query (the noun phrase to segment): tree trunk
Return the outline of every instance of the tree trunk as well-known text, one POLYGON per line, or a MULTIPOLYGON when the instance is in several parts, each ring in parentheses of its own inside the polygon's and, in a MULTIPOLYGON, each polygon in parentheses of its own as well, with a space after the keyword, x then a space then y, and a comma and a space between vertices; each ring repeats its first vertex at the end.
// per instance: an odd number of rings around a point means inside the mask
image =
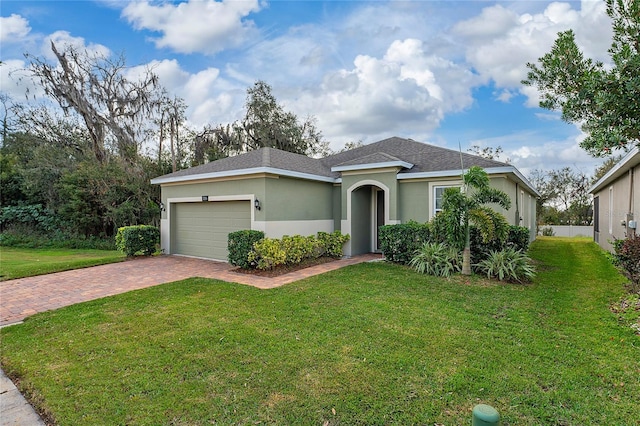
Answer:
POLYGON ((467 225, 465 235, 465 247, 463 251, 463 262, 461 274, 465 275, 471 275, 472 271, 471 270, 471 261, 470 238, 470 229, 467 225))

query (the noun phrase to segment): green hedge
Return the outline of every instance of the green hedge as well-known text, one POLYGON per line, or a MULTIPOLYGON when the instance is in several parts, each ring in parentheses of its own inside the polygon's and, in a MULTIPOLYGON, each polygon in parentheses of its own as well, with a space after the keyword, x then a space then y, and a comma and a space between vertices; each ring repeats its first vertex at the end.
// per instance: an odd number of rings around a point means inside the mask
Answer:
POLYGON ((499 252, 508 248, 521 251, 523 253, 527 252, 530 241, 530 232, 528 228, 514 225, 510 225, 507 240, 503 243, 498 240, 494 240, 487 242, 483 242, 479 232, 473 225, 471 228, 470 235, 472 254, 472 264, 478 264, 489 257, 492 252, 499 252))
POLYGON ((323 255, 335 258, 339 258, 343 256, 343 247, 346 242, 350 240, 350 236, 347 234, 342 235, 340 231, 335 231, 331 233, 323 232, 318 232, 316 238, 323 255))
POLYGON ((349 235, 342 235, 339 230, 332 233, 320 232, 315 236, 308 236, 306 237, 298 235, 290 236, 283 236, 282 239, 268 238, 264 238, 254 243, 253 248, 248 254, 247 261, 250 266, 254 266, 259 269, 272 269, 281 265, 295 265, 309 259, 315 259, 324 256, 338 258, 342 256, 344 244, 349 240, 349 235))
MULTIPOLYGON (((380 244, 382 252, 387 260, 402 264, 408 264, 417 252, 426 242, 443 243, 442 231, 436 236, 431 224, 422 224, 412 221, 405 224, 387 225, 380 227, 380 244)), ((508 247, 526 252, 529 245, 529 228, 510 225, 506 242, 495 240, 483 242, 478 229, 471 225, 470 238, 472 253, 472 263, 476 264, 487 258, 492 251, 500 251, 508 247)))
POLYGON ((530 232, 529 228, 520 226, 515 226, 511 225, 509 231, 507 245, 517 250, 524 252, 528 251, 529 246, 530 242, 530 232))
POLYGON ((158 228, 148 225, 138 225, 134 226, 127 226, 119 228, 115 236, 116 248, 125 254, 129 257, 138 254, 151 255, 155 252, 160 240, 160 232, 158 228))
POLYGON ((430 242, 431 233, 429 224, 421 224, 414 221, 411 221, 405 224, 385 225, 380 227, 379 237, 381 250, 386 259, 390 261, 402 264, 408 264, 413 257, 416 251, 422 247, 425 243, 430 242))
POLYGON ((240 230, 228 234, 228 260, 230 264, 245 269, 249 269, 256 266, 249 263, 248 256, 253 249, 254 244, 264 238, 264 232, 255 230, 240 230))

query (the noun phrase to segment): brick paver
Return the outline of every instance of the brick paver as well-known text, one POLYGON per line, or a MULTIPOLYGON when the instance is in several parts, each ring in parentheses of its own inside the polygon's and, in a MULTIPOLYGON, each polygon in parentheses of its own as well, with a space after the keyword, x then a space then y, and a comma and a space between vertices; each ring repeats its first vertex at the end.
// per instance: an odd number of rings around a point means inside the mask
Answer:
POLYGON ((0 282, 0 326, 16 323, 33 314, 59 308, 73 304, 192 277, 212 278, 254 286, 263 289, 275 288, 298 280, 350 265, 372 260, 381 259, 381 255, 366 254, 311 267, 272 278, 237 273, 232 271, 233 267, 227 263, 169 255, 129 260, 124 262, 0 282))

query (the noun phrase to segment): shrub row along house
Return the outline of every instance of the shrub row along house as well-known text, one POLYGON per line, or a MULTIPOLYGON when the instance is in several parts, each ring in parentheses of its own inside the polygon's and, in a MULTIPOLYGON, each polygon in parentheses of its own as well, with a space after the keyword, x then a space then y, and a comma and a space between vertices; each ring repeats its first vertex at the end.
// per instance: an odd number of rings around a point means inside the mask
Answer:
POLYGON ((529 227, 531 239, 536 237, 536 198, 539 194, 516 168, 508 164, 408 139, 393 137, 381 141, 318 159, 270 148, 264 148, 155 178, 150 182, 161 185, 163 209, 161 223, 162 250, 167 253, 221 260, 227 260, 227 236, 229 232, 244 229, 261 230, 269 237, 278 238, 284 235, 311 235, 319 231, 330 232, 337 230, 352 237, 345 246, 345 256, 379 251, 378 229, 381 225, 404 223, 410 221, 427 222, 439 212, 444 189, 461 185, 461 162, 465 168, 476 166, 484 168, 490 177, 491 185, 504 191, 511 197, 512 205, 508 211, 496 208, 511 224, 529 227))

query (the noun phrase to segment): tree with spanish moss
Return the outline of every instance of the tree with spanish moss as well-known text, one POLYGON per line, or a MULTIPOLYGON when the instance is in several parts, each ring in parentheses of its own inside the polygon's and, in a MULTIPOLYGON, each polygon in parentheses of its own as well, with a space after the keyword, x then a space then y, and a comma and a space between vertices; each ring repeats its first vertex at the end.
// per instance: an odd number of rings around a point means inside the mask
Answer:
POLYGON ((27 54, 31 74, 40 84, 48 96, 57 102, 63 111, 68 114, 75 112, 82 118, 92 142, 92 149, 96 159, 101 163, 106 162, 108 151, 107 142, 111 142, 116 153, 123 159, 133 160, 138 156, 145 134, 145 126, 157 111, 163 96, 163 91, 156 74, 147 68, 137 80, 127 77, 124 55, 113 59, 105 53, 86 51, 70 45, 58 46, 52 41, 51 49, 57 60, 58 64, 52 64, 42 57, 27 54))

